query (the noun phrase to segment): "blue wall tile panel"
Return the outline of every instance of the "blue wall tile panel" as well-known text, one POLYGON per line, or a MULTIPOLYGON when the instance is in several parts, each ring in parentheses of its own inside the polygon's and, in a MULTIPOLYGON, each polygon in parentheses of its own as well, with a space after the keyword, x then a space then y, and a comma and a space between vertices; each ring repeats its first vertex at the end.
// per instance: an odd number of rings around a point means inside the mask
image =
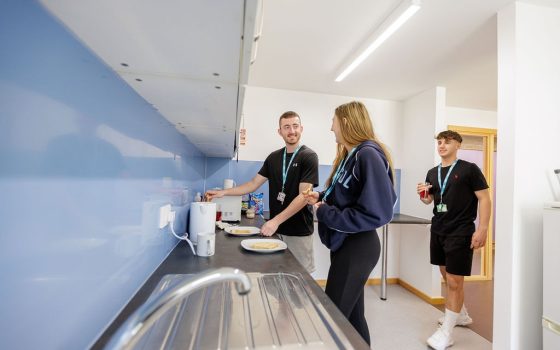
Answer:
POLYGON ((166 120, 35 2, 27 0, 1 0, 0 8, 0 349, 85 349, 93 342, 177 243, 166 228, 160 231, 157 226, 158 209, 162 204, 172 203, 178 214, 175 226, 177 231, 185 231, 188 204, 196 190, 203 191, 206 158, 166 120))
MULTIPOLYGON (((239 185, 249 181, 256 175, 263 165, 263 161, 239 161, 222 158, 207 158, 206 179, 206 189, 218 188, 223 188, 224 179, 234 179, 236 185, 239 185)), ((268 210, 269 206, 268 205, 268 182, 253 191, 257 193, 262 192, 263 194, 264 210, 268 210)))

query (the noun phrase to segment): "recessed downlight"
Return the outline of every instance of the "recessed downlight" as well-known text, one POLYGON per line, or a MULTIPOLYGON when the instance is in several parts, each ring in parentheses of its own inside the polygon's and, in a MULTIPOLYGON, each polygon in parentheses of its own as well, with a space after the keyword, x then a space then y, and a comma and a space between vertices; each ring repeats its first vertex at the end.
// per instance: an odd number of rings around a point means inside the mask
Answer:
POLYGON ((134 79, 139 82, 142 82, 143 80, 139 78, 134 79))
POLYGON ((212 74, 217 77, 221 74, 218 73, 214 73, 212 74))
POLYGON ((221 86, 215 86, 215 89, 221 89, 221 86))
POLYGON ((123 62, 122 64, 121 62, 121 66, 125 67, 129 67, 129 65, 128 64, 123 62))

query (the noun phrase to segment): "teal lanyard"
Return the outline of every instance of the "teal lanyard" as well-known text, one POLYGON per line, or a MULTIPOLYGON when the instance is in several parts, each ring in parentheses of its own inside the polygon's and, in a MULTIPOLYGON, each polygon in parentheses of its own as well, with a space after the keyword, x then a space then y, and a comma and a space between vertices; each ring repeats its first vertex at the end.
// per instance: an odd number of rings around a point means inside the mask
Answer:
POLYGON ((454 167, 458 161, 458 159, 456 159, 452 164, 444 180, 443 185, 442 186, 441 179, 441 170, 442 166, 441 162, 438 166, 438 182, 440 189, 440 203, 443 203, 443 195, 445 188, 446 188, 449 177, 454 167))
POLYGON ((347 162, 350 158, 354 152, 356 148, 353 148, 349 153, 343 162, 340 163, 337 169, 329 187, 325 192, 322 201, 325 202, 328 196, 332 191, 333 190, 338 179, 342 173, 347 162))
POLYGON ((287 155, 286 147, 284 148, 283 157, 282 182, 282 194, 284 191, 285 185, 287 177, 288 172, 291 164, 295 157, 301 147, 301 145, 296 148, 288 164, 288 166, 286 169, 286 153, 287 155))

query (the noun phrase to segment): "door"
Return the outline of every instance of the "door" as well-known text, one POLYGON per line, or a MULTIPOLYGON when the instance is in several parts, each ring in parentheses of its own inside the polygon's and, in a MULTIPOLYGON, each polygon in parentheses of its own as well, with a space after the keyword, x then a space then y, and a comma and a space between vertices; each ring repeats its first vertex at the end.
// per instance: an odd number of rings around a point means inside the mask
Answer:
MULTIPOLYGON (((458 153, 458 158, 477 164, 484 175, 489 186, 490 194, 492 201, 492 211, 488 233, 487 243, 483 248, 475 250, 473 254, 473 264, 471 274, 466 280, 491 280, 493 277, 493 262, 495 242, 494 231, 495 223, 494 219, 495 215, 495 170, 497 150, 496 151, 497 137, 497 133, 495 129, 488 129, 454 126, 449 126, 449 129, 459 132, 463 138, 461 148, 458 153)), ((478 216, 475 224, 478 226, 478 216)))

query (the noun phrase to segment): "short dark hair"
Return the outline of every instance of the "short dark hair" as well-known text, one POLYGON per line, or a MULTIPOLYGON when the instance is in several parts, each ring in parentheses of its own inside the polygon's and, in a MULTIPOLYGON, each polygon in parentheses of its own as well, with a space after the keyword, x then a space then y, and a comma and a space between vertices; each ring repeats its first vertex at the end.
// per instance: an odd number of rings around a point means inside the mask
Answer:
POLYGON ((286 111, 288 112, 284 112, 279 118, 279 126, 281 125, 281 121, 282 119, 286 119, 296 117, 299 119, 299 120, 301 124, 301 118, 296 112, 292 111, 286 111))
POLYGON ((436 137, 437 140, 443 139, 448 140, 455 140, 460 143, 462 143, 462 136, 457 132, 451 130, 447 130, 439 133, 436 137))

